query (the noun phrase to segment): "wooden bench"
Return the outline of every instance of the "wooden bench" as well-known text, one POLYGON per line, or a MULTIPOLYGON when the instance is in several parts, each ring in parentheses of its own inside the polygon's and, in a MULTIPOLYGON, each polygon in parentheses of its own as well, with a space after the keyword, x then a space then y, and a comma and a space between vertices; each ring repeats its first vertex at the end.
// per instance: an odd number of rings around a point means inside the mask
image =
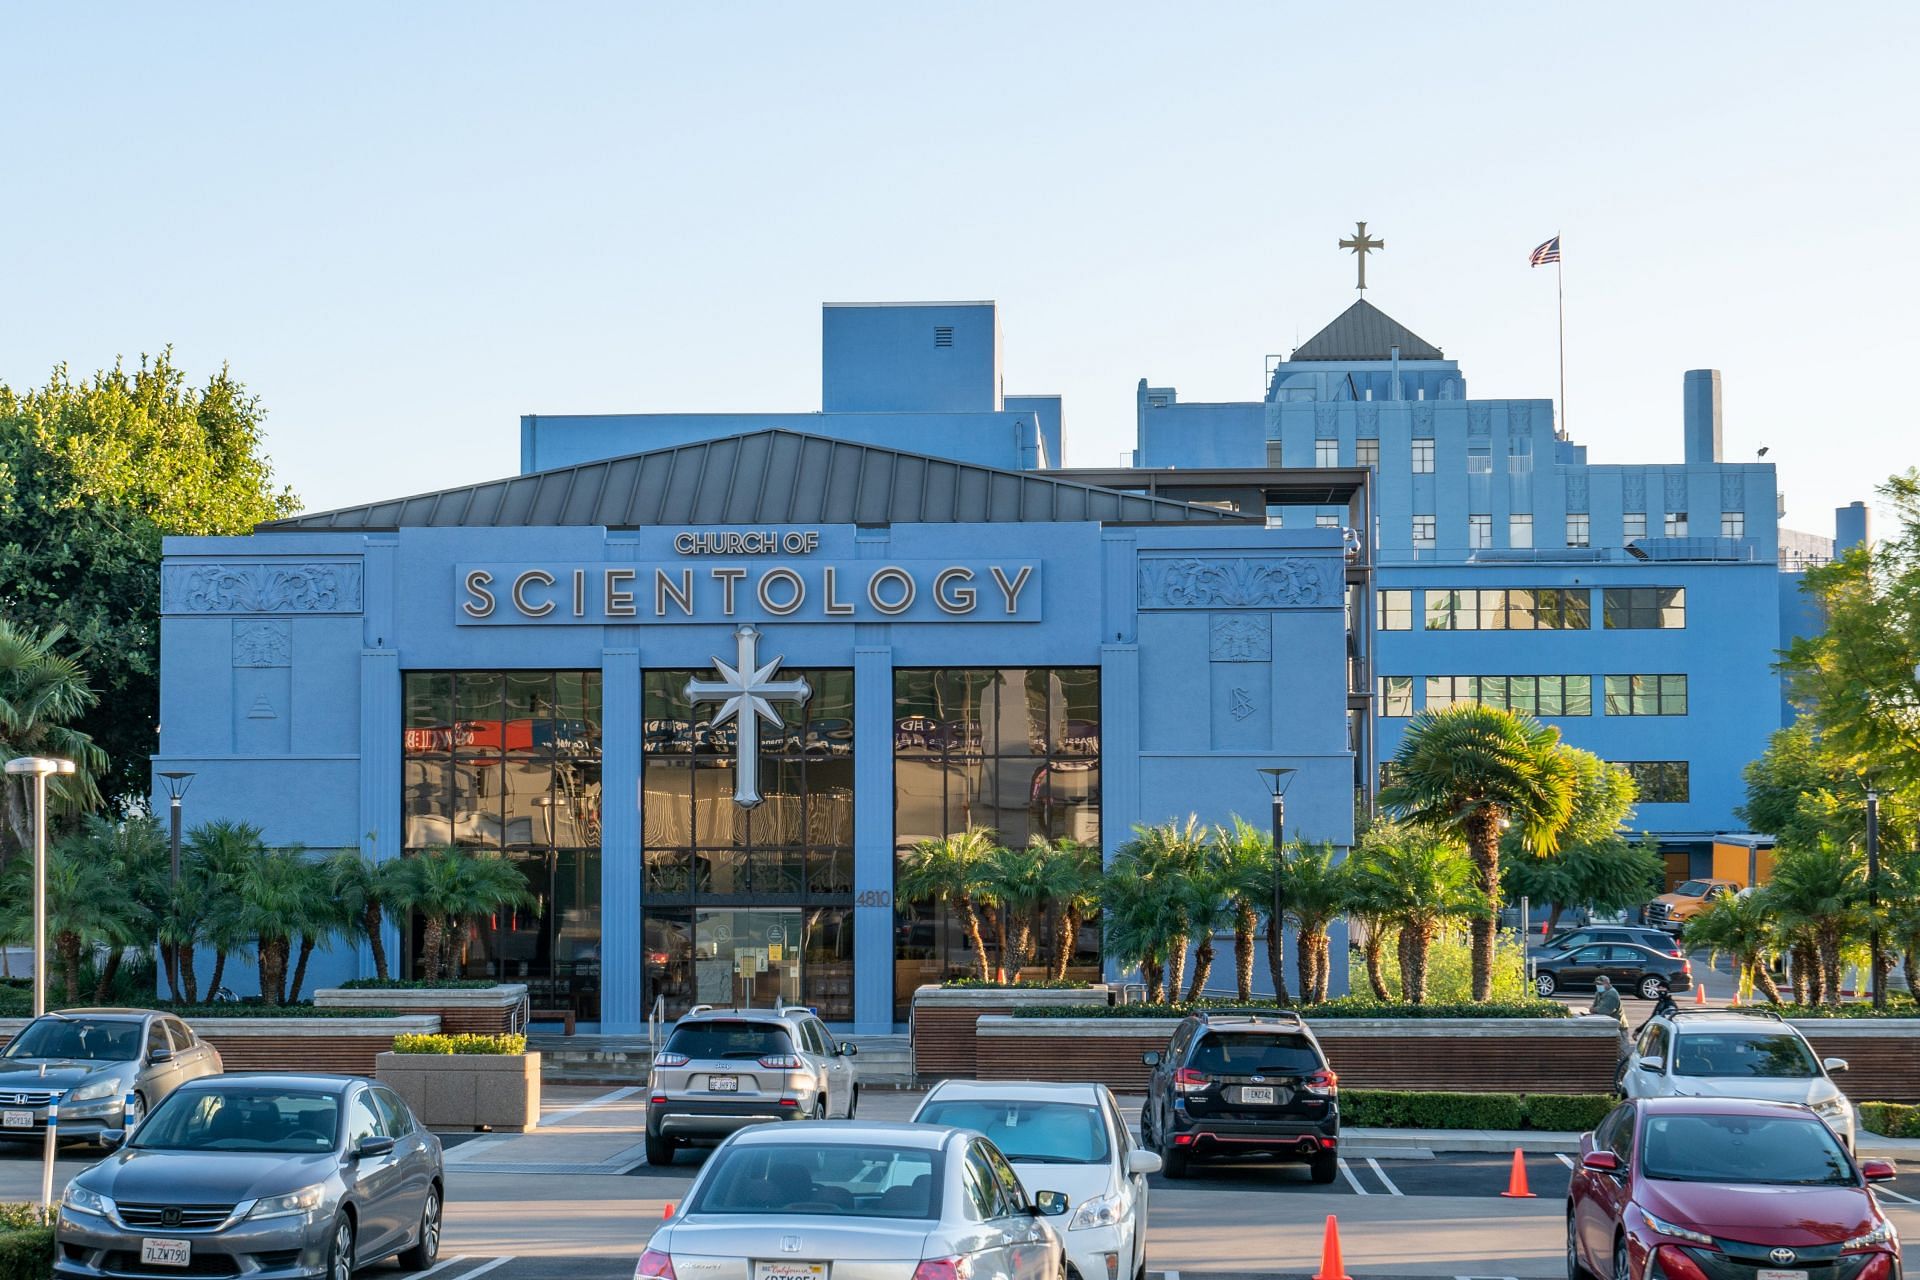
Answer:
POLYGON ((562 1022, 565 1036, 573 1036, 576 1032, 576 1020, 574 1011, 570 1008, 564 1009, 531 1009, 528 1014, 529 1022, 562 1022))

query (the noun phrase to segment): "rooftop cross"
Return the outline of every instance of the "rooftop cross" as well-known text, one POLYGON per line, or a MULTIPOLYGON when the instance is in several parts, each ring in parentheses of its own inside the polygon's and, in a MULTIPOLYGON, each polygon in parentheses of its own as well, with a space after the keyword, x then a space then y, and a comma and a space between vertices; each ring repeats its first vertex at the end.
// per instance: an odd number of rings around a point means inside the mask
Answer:
POLYGON ((772 678, 784 658, 777 656, 763 666, 757 663, 756 649, 759 632, 750 624, 736 628, 737 662, 731 666, 717 657, 712 661, 720 680, 689 679, 684 694, 693 703, 719 701, 722 705, 711 721, 716 727, 732 719, 736 725, 736 771, 735 802, 743 808, 753 808, 763 801, 756 784, 759 754, 758 727, 761 718, 777 728, 784 722, 768 700, 805 703, 812 691, 803 677, 778 682, 772 678))
POLYGON ((1367 225, 1365 221, 1358 221, 1354 237, 1342 239, 1338 242, 1340 248, 1351 250, 1356 253, 1358 261, 1358 282, 1357 287, 1363 294, 1366 287, 1365 270, 1365 263, 1367 252, 1384 249, 1384 240, 1376 240, 1369 237, 1366 230, 1367 225))

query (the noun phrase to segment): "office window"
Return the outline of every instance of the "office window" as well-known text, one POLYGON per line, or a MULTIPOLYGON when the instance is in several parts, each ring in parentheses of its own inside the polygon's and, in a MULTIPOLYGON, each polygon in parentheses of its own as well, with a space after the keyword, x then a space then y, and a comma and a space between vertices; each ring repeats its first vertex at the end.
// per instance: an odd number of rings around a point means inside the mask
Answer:
POLYGON ((1683 674, 1662 675, 1608 675, 1604 677, 1605 711, 1608 716, 1687 715, 1687 677, 1683 674))
POLYGON ((1412 517, 1412 544, 1415 549, 1433 549, 1436 544, 1435 517, 1430 515, 1417 515, 1412 517))
POLYGON ((1475 549, 1491 547, 1491 515, 1476 514, 1469 516, 1469 547, 1475 549))
POLYGON ((1325 468, 1337 467, 1339 463, 1338 457, 1339 443, 1337 439, 1316 439, 1315 444, 1315 466, 1325 468))
POLYGON ((1412 439, 1411 446, 1412 472, 1417 473, 1432 473, 1434 469, 1434 439, 1412 439))
POLYGON ((1413 715, 1412 676, 1382 676, 1378 678, 1379 684, 1379 707, 1378 714, 1384 717, 1405 717, 1413 715))
POLYGON ((1378 629, 1389 631, 1411 631, 1412 619, 1412 591, 1408 589, 1385 589, 1377 592, 1378 629))
POLYGON ((1340 520, 1337 515, 1329 514, 1318 514, 1315 518, 1315 527, 1325 529, 1337 529, 1341 527, 1340 520))
POLYGON ((1745 538, 1745 521, 1743 512, 1723 512, 1721 516, 1720 536, 1724 538, 1745 538))
POLYGON ((1491 458, 1488 452, 1476 449, 1469 452, 1467 459, 1467 470, 1469 475, 1487 475, 1492 473, 1491 458))
POLYGON ((1592 677, 1585 675, 1543 675, 1503 676, 1429 676, 1425 678, 1426 709, 1434 709, 1459 704, 1475 703, 1535 716, 1587 716, 1592 714, 1592 677))
POLYGON ((1629 540, 1646 536, 1647 532, 1647 521, 1645 513, 1628 512, 1623 514, 1623 538, 1629 540))
POLYGON ((1591 596, 1586 588, 1559 588, 1555 589, 1538 589, 1534 593, 1538 629, 1565 630, 1586 630, 1591 628, 1591 596))
POLYGON ((1688 516, 1686 512, 1670 512, 1665 514, 1664 523, 1664 534, 1668 537, 1688 537, 1688 516))
POLYGON ((1365 438, 1356 440, 1355 450, 1357 466, 1366 467, 1377 467, 1379 454, 1379 442, 1377 438, 1365 438))
POLYGON ((1607 588, 1602 591, 1605 629, 1679 629, 1685 627, 1685 588, 1607 588))
POLYGON ((1689 761, 1633 761, 1629 762, 1614 762, 1616 767, 1623 769, 1634 779, 1638 789, 1638 801, 1642 803, 1688 803, 1690 795, 1689 761))
POLYGON ((1589 592, 1581 588, 1508 588, 1479 590, 1426 590, 1423 601, 1424 630, 1587 630, 1591 625, 1589 592))
POLYGON ((1569 514, 1566 518, 1566 529, 1565 542, 1568 547, 1584 548, 1590 546, 1590 518, 1587 513, 1569 514))
POLYGON ((1533 518, 1531 514, 1516 514, 1510 516, 1509 546, 1513 548, 1526 549, 1533 547, 1533 518))

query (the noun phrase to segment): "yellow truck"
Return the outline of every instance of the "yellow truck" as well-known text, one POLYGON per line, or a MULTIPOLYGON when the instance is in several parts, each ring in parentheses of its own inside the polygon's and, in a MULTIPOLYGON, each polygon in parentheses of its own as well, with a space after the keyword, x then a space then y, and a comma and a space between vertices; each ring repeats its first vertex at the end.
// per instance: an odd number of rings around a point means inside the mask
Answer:
POLYGON ((1687 880, 1670 892, 1658 896, 1648 903, 1644 910, 1644 918, 1647 925, 1660 929, 1677 937, 1681 935, 1687 922, 1717 899, 1735 894, 1745 885, 1732 879, 1705 878, 1687 880))

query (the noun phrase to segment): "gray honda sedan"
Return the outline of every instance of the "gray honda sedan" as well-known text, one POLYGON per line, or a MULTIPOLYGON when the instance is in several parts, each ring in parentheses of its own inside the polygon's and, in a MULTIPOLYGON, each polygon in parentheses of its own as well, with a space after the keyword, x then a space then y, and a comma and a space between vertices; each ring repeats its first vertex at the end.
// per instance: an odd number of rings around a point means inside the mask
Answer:
POLYGON ((93 1008, 50 1013, 31 1021, 0 1052, 0 1139, 43 1141, 48 1103, 58 1098, 60 1137, 98 1141, 102 1132, 128 1129, 183 1082, 223 1071, 220 1054, 176 1016, 149 1010, 122 1008, 93 1008))
POLYGON ((80 1278, 244 1275, 250 1280, 304 1277, 350 1280, 352 1270, 397 1253, 401 1267, 417 1270, 432 1266, 439 1248, 445 1172, 440 1141, 420 1126, 402 1099, 384 1086, 355 1077, 291 1074, 210 1077, 185 1084, 154 1109, 113 1155, 74 1178, 63 1195, 57 1226, 55 1275, 80 1278))

